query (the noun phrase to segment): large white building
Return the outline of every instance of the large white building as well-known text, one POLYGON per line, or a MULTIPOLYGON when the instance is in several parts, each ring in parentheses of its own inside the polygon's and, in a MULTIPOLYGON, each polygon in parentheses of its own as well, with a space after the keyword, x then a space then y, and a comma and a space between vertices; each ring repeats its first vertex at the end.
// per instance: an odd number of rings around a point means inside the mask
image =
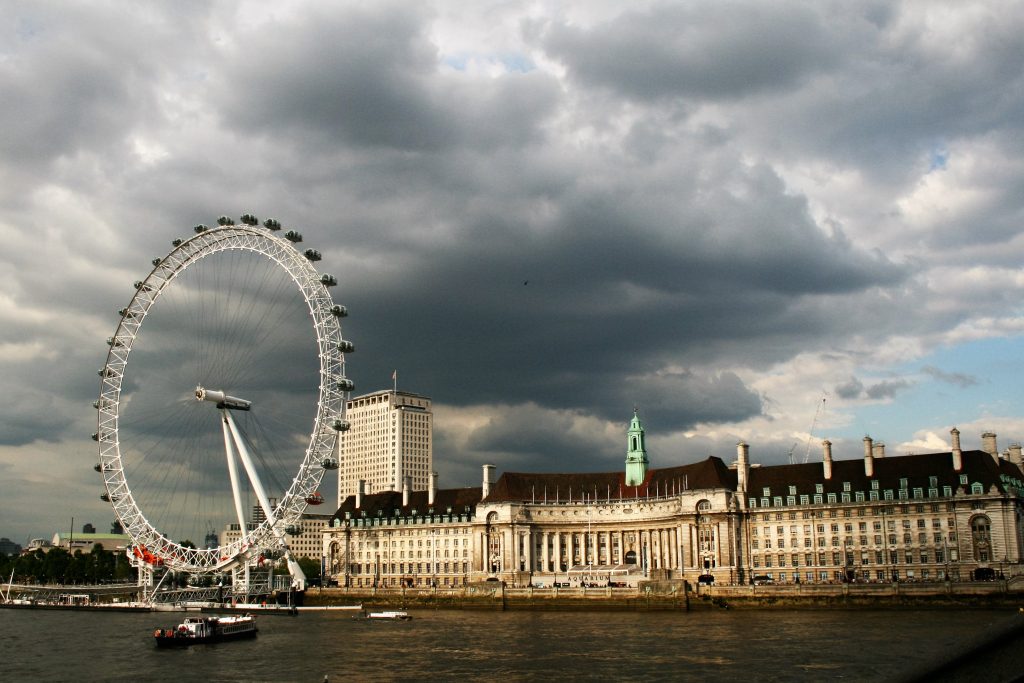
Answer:
POLYGON ((641 579, 744 584, 763 579, 781 583, 819 583, 969 580, 1024 572, 1024 455, 1016 443, 1000 453, 994 434, 983 434, 981 450, 962 450, 958 430, 952 429, 950 451, 887 457, 882 446, 865 437, 863 459, 833 461, 830 442, 824 441, 821 463, 761 466, 751 462, 747 444, 738 444, 735 463, 729 464, 717 457, 669 468, 647 469, 642 427, 635 415, 629 430, 626 471, 590 473, 505 473, 493 482, 493 466, 486 464, 480 488, 438 490, 434 481, 425 492, 401 491, 357 492, 343 500, 322 540, 328 573, 345 586, 453 586, 494 578, 519 586, 554 583, 635 585, 641 579))
POLYGON ((432 415, 430 398, 413 393, 386 390, 351 398, 346 405, 347 418, 351 429, 340 434, 339 445, 338 506, 348 497, 355 495, 360 481, 364 482, 364 492, 400 491, 405 477, 411 477, 411 490, 422 491, 428 489, 432 467, 432 415))

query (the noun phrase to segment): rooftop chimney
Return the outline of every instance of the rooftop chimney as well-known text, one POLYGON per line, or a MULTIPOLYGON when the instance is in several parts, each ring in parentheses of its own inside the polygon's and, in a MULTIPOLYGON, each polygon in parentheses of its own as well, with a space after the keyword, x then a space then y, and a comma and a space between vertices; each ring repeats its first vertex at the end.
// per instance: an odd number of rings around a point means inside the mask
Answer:
POLYGON ((870 436, 865 436, 863 440, 864 446, 864 461, 865 475, 868 477, 874 477, 874 467, 873 442, 870 436))
POLYGON ((1021 444, 1010 444, 1008 451, 1009 455, 1008 456, 1010 462, 1020 467, 1024 467, 1024 457, 1022 457, 1022 449, 1021 444))
POLYGON ((885 444, 882 442, 876 442, 873 446, 873 455, 875 459, 884 458, 885 456, 885 444))
POLYGON ((962 452, 960 442, 960 431, 954 426, 951 431, 952 451, 953 468, 956 472, 962 470, 962 452))
POLYGON ((997 438, 995 433, 991 432, 986 432, 981 435, 982 441, 982 450, 990 454, 994 459, 998 460, 997 438))
POLYGON ((356 509, 361 509, 362 505, 362 498, 364 494, 365 486, 365 480, 360 479, 357 483, 356 496, 355 505, 356 509))
POLYGON ((482 499, 486 499, 490 493, 491 478, 496 465, 486 464, 482 466, 483 475, 482 484, 482 499))
POLYGON ((438 474, 435 470, 435 472, 431 472, 430 479, 430 484, 428 492, 428 505, 433 505, 436 498, 438 478, 438 474))
POLYGON ((402 507, 409 507, 409 500, 410 492, 412 484, 412 477, 407 475, 403 476, 402 493, 402 507))
POLYGON ((747 492, 747 481, 749 473, 749 462, 748 457, 749 445, 741 441, 737 445, 737 490, 740 494, 747 492))
POLYGON ((832 462, 833 464, 831 448, 832 443, 827 439, 822 442, 823 450, 824 479, 831 479, 832 475, 832 462))

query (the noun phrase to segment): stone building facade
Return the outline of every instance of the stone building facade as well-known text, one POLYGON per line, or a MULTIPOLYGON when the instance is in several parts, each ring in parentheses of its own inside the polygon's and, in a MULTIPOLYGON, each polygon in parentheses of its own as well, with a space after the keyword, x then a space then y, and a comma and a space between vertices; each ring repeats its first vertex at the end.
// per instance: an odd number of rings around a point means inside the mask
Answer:
MULTIPOLYGON (((354 587, 453 586, 494 579, 513 585, 634 585, 643 580, 683 580, 734 584, 760 581, 813 583, 963 580, 1020 574, 1024 555, 1024 476, 1019 445, 998 453, 994 435, 983 435, 983 450, 962 451, 955 428, 950 452, 885 457, 884 447, 866 438, 864 459, 833 461, 827 440, 819 463, 766 466, 751 463, 747 444, 739 443, 733 464, 714 456, 692 464, 644 471, 642 481, 633 484, 626 471, 599 473, 505 473, 493 482, 493 466, 484 466, 481 488, 438 490, 433 477, 428 491, 402 490, 349 496, 343 501, 322 538, 328 573, 341 584, 354 587)), ((642 427, 635 416, 628 433, 627 466, 639 460, 635 445, 642 442, 642 427)))

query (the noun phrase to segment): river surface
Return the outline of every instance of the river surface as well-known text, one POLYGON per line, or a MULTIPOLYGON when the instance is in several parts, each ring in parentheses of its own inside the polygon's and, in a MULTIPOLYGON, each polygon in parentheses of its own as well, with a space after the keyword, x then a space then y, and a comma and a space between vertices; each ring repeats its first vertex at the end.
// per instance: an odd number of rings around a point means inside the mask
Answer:
POLYGON ((6 681, 84 680, 89 681, 258 681, 322 683, 326 674, 330 681, 580 681, 815 681, 835 679, 854 681, 904 680, 965 650, 968 644, 1001 629, 1018 615, 1005 611, 878 611, 870 610, 643 612, 500 612, 415 610, 407 622, 356 620, 347 612, 306 613, 296 616, 260 615, 257 639, 172 650, 156 649, 152 637, 153 628, 175 626, 184 613, 120 613, 0 609, 0 672, 6 681))

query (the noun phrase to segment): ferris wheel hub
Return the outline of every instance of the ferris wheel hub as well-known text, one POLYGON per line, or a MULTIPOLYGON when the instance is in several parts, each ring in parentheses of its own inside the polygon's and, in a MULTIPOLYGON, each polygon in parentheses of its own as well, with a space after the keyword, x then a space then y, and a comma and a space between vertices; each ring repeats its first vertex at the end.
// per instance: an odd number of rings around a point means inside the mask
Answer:
POLYGON ((239 410, 247 411, 251 409, 251 401, 234 397, 227 395, 222 391, 205 389, 201 386, 197 386, 195 392, 196 401, 208 401, 216 403, 218 408, 224 409, 239 410))

